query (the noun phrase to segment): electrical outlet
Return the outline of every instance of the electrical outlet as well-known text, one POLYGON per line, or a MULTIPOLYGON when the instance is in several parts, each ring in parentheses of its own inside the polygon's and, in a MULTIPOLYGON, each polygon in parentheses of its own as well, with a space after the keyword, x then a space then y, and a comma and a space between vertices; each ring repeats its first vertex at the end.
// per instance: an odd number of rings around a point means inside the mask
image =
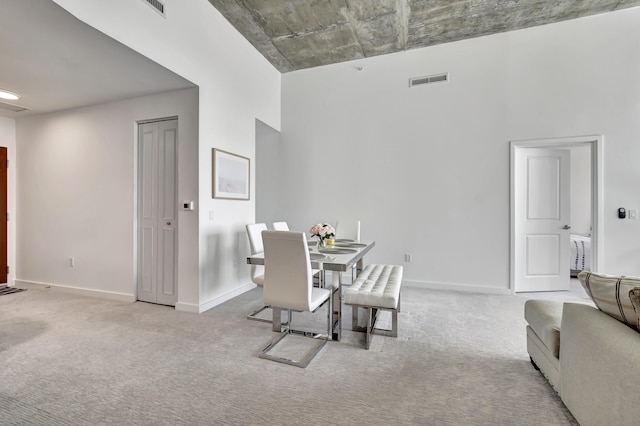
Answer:
POLYGON ((74 267, 75 265, 75 258, 73 257, 69 257, 69 265, 70 267, 74 267))
POLYGON ((406 263, 410 263, 412 260, 412 255, 410 254, 405 254, 404 256, 404 260, 406 263))

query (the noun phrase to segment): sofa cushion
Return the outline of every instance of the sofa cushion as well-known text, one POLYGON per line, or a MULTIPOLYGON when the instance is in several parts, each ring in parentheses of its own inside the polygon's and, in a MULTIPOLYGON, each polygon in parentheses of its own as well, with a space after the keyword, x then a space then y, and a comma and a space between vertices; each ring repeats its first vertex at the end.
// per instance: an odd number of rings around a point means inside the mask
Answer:
POLYGON ((594 302, 597 308, 603 312, 632 327, 638 331, 638 317, 630 299, 630 291, 636 288, 640 288, 640 278, 635 277, 615 276, 608 275, 585 271, 583 271, 577 275, 584 289, 594 302))
POLYGON ((640 405, 638 401, 638 383, 640 383, 640 338, 637 331, 612 317, 588 305, 575 303, 565 303, 563 310, 562 327, 562 342, 560 364, 560 393, 562 400, 581 426, 604 425, 640 425, 640 405))
POLYGON ((562 302, 554 300, 527 300, 525 303, 524 317, 527 322, 536 335, 547 348, 550 354, 559 360, 560 344, 560 329, 563 306, 562 302))

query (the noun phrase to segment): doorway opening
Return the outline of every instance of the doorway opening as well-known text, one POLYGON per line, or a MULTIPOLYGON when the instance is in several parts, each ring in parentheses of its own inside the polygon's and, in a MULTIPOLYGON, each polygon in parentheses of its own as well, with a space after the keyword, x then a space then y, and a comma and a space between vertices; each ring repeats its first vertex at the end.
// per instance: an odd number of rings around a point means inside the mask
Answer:
MULTIPOLYGON (((569 266, 571 256, 570 235, 584 236, 590 242, 590 270, 601 270, 602 257, 599 251, 603 244, 602 183, 602 135, 518 141, 510 141, 510 292, 543 291, 553 290, 553 286, 569 288, 570 275, 577 271, 569 266), (566 151, 571 156, 581 158, 584 164, 578 166, 588 168, 588 182, 575 182, 573 191, 562 190, 559 184, 556 192, 551 178, 538 185, 528 184, 529 172, 526 167, 533 162, 525 160, 530 152, 534 156, 547 150, 566 151), (541 198, 534 193, 536 188, 551 201, 557 192, 558 221, 546 225, 552 228, 556 227, 561 230, 554 232, 549 232, 537 230, 526 236, 525 219, 537 226, 544 221, 537 221, 541 216, 532 213, 528 203, 541 198), (571 193, 575 193, 575 186, 581 184, 588 188, 589 214, 582 217, 590 217, 590 224, 585 228, 584 219, 575 219, 581 215, 571 215, 561 218, 560 208, 566 208, 571 202, 571 193), (550 185, 555 192, 552 196, 539 185, 550 185), (557 267, 557 274, 549 273, 543 269, 557 267), (571 220, 576 220, 576 228, 572 230, 571 220), (534 187, 533 195, 526 193, 534 187), (532 266, 525 264, 533 258, 532 266), (555 256, 559 259, 556 263, 555 256), (555 279, 555 283, 549 283, 555 279)), ((550 170, 557 170, 548 164, 557 164, 558 183, 565 178, 560 179, 561 167, 561 161, 554 162, 545 160, 538 163, 550 170)), ((552 212, 547 216, 555 216, 556 206, 545 206, 541 209, 537 208, 537 212, 543 212, 547 209, 552 212)), ((550 158, 553 156, 544 154, 538 157, 550 158)))

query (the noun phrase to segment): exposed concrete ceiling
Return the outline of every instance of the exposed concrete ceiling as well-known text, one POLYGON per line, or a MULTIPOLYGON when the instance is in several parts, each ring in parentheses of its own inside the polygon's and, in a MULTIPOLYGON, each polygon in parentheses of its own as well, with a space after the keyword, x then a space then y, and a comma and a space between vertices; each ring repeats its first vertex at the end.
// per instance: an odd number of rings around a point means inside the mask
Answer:
MULTIPOLYGON (((640 5, 639 0, 386 0, 209 0, 278 70, 284 72, 394 52, 611 11, 640 5)), ((41 113, 62 110, 194 86, 190 82, 85 24, 50 0, 0 0, 0 88, 20 93, 23 97, 17 101, 0 101, 29 108, 21 112, 13 112, 0 107, 0 116, 15 118, 41 113)))
POLYGON ((640 5, 640 0, 208 0, 236 29, 281 72, 286 72, 434 45, 604 13, 640 5))
POLYGON ((16 101, 7 101, 0 99, 2 103, 21 106, 29 109, 21 112, 11 112, 0 104, 0 116, 17 118, 35 114, 74 108, 190 87, 195 87, 192 83, 82 22, 52 1, 48 0, 0 0, 0 88, 19 93, 22 98, 16 101))

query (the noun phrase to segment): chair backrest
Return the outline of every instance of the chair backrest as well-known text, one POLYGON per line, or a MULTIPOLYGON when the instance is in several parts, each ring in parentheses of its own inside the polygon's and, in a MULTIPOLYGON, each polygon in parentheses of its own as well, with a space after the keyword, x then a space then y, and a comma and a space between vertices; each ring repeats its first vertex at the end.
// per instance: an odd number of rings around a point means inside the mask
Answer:
POLYGON ((312 271, 305 233, 289 231, 263 231, 262 235, 264 244, 265 270, 263 297, 264 304, 286 309, 291 309, 301 311, 309 311, 311 307, 311 299, 313 284, 312 271))
POLYGON ((336 238, 349 239, 359 242, 360 238, 360 221, 340 220, 336 222, 335 231, 336 229, 336 238))
MULTIPOLYGON (((246 227, 247 233, 249 240, 251 255, 262 253, 264 249, 261 231, 267 230, 267 225, 264 223, 257 223, 255 224, 247 224, 246 227)), ((264 267, 260 265, 251 265, 251 278, 254 283, 258 285, 263 285, 263 281, 264 267)))
POLYGON ((258 223, 254 224, 247 224, 246 227, 247 233, 249 240, 250 245, 251 255, 263 252, 264 251, 263 244, 262 235, 262 231, 268 229, 266 223, 258 223))
POLYGON ((277 231, 288 231, 290 230, 288 226, 287 222, 283 221, 279 222, 274 222, 273 225, 273 229, 277 231))

